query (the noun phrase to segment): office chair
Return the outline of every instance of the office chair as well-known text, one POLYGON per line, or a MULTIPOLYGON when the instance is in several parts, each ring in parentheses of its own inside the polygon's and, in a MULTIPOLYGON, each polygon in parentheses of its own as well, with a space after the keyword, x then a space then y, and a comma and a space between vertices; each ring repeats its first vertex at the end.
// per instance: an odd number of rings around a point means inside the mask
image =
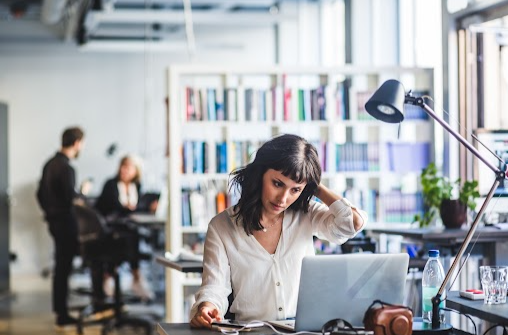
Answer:
POLYGON ((372 238, 365 236, 362 232, 355 237, 346 241, 345 243, 340 246, 343 253, 350 253, 367 252, 376 253, 376 242, 372 238))
POLYGON ((129 315, 122 310, 123 302, 120 284, 120 278, 117 268, 120 264, 128 260, 128 256, 131 251, 128 250, 128 245, 123 237, 107 228, 105 219, 97 212, 91 208, 83 205, 74 205, 75 214, 78 222, 78 230, 80 245, 80 251, 83 263, 91 269, 92 273, 92 289, 93 293, 92 304, 86 307, 80 311, 78 320, 77 329, 78 334, 83 334, 84 319, 96 312, 100 312, 113 309, 113 315, 97 321, 86 322, 86 324, 94 324, 98 323, 103 323, 102 334, 106 334, 112 329, 126 326, 130 326, 143 329, 147 335, 151 333, 154 327, 156 315, 145 315, 139 316, 129 315), (106 304, 98 302, 105 296, 102 287, 102 270, 106 266, 113 276, 115 284, 115 289, 112 304, 106 304))

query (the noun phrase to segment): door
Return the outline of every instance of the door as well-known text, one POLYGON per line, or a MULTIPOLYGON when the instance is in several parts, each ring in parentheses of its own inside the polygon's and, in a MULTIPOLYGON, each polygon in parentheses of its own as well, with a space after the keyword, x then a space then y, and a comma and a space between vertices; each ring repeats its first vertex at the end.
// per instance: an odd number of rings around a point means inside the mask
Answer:
POLYGON ((8 128, 7 105, 0 102, 0 293, 5 292, 9 290, 9 279, 10 275, 9 268, 9 262, 10 258, 9 249, 9 214, 8 191, 8 128))

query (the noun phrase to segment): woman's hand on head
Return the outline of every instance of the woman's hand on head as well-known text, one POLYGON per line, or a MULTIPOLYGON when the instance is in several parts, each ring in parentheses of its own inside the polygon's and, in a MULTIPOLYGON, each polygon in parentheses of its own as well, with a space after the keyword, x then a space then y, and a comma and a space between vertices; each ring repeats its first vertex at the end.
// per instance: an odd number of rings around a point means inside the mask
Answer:
POLYGON ((337 194, 333 192, 324 185, 323 184, 319 184, 314 194, 315 196, 328 206, 332 206, 330 205, 337 200, 340 200, 342 197, 337 194))
POLYGON ((218 320, 219 322, 222 318, 219 310, 212 304, 207 302, 203 302, 199 307, 197 312, 194 316, 190 322, 191 327, 196 328, 211 328, 211 324, 213 320, 218 320))

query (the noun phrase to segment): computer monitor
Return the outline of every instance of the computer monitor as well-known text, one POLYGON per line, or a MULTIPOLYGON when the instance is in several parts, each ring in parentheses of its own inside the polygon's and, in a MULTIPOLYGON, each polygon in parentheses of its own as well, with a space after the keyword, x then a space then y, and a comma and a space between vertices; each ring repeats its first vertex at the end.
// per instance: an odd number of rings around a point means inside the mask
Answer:
MULTIPOLYGON (((504 164, 501 162, 480 143, 476 143, 476 146, 480 153, 494 165, 499 167, 502 171, 505 168, 502 166, 508 162, 508 130, 492 130, 481 128, 474 131, 479 140, 489 149, 501 158, 504 162, 504 164)), ((483 196, 487 195, 495 180, 495 175, 493 171, 480 161, 476 161, 475 166, 475 179, 478 180, 479 186, 479 191, 482 197, 483 196)), ((504 197, 508 197, 508 183, 504 179, 495 191, 494 197, 500 196, 504 197)))

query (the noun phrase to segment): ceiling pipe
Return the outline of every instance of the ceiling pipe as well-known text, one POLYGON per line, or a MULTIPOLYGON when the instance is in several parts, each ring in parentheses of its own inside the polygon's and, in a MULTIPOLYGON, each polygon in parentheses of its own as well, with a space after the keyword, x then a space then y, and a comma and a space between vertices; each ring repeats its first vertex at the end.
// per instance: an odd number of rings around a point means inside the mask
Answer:
POLYGON ((193 60, 195 55, 196 46, 195 45, 195 37, 193 27, 192 10, 190 0, 183 0, 184 9, 185 25, 186 34, 188 51, 190 59, 193 60))
POLYGON ((63 16, 64 10, 69 0, 44 0, 42 4, 41 11, 41 21, 45 24, 52 25, 56 24, 60 22, 63 16))

